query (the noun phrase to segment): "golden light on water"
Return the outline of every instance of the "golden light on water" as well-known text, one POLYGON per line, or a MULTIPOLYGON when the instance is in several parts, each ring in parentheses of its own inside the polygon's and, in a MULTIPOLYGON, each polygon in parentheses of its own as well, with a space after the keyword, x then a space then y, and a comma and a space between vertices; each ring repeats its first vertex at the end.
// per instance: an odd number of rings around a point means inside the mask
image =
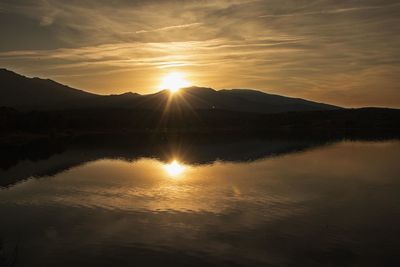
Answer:
POLYGON ((174 177, 178 176, 184 172, 185 168, 185 166, 177 161, 178 160, 173 160, 171 163, 164 165, 164 168, 169 176, 174 177))
POLYGON ((179 91, 179 89, 190 86, 190 82, 186 80, 184 73, 180 72, 171 72, 163 77, 160 87, 160 89, 168 89, 172 93, 179 91))

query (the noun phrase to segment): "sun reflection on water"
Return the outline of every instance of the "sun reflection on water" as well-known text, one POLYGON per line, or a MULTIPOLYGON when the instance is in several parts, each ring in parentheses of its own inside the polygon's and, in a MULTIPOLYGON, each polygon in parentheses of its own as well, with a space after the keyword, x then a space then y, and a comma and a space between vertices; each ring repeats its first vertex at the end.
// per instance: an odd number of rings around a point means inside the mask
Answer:
POLYGON ((176 177, 182 174, 186 168, 183 164, 179 163, 177 160, 173 160, 171 163, 167 164, 164 165, 164 168, 169 176, 174 177, 176 177))

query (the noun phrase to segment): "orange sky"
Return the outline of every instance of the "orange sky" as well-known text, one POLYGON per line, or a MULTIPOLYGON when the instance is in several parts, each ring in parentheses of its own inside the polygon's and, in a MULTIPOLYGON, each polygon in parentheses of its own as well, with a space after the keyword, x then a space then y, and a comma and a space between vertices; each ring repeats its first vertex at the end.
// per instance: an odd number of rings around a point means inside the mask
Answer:
POLYGON ((150 93, 158 90, 164 76, 169 73, 179 71, 194 85, 216 88, 248 88, 351 107, 366 106, 383 106, 400 107, 400 15, 400 4, 393 0, 338 1, 334 0, 263 0, 178 1, 162 0, 111 1, 5 0, 0 3, 0 31, 2 35, 0 46, 0 66, 30 76, 49 78, 74 87, 102 94, 113 94, 127 92, 150 93))

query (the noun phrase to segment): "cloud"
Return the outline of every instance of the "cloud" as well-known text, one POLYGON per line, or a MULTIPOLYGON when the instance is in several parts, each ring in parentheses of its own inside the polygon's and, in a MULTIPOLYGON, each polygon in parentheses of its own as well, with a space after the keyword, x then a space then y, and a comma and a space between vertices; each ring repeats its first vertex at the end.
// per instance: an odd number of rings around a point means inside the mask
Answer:
POLYGON ((400 6, 400 3, 397 3, 388 5, 370 6, 353 7, 345 8, 341 8, 335 9, 325 10, 306 12, 293 13, 283 14, 267 14, 259 16, 261 18, 266 18, 287 17, 303 16, 314 15, 318 15, 335 14, 364 11, 378 9, 382 9, 396 7, 400 6))
POLYGON ((162 31, 167 31, 177 29, 189 28, 190 27, 201 25, 201 23, 189 23, 191 24, 186 24, 170 26, 160 28, 151 30, 141 30, 134 32, 138 34, 143 33, 153 32, 162 31))
MULTIPOLYGON (((42 0, 4 0, 0 5, 0 10, 26 19, 26 23, 36 22, 40 29, 56 39, 55 49, 31 49, 29 40, 23 40, 18 43, 26 44, 22 50, 0 52, 1 64, 25 73, 50 77, 60 77, 63 82, 96 91, 109 92, 136 90, 143 92, 154 90, 158 74, 171 69, 178 69, 190 72, 195 83, 219 88, 228 87, 258 88, 270 92, 308 98, 340 105, 365 105, 392 105, 397 100, 400 108, 399 89, 400 79, 392 74, 399 69, 400 48, 400 4, 393 0, 279 0, 194 1, 159 0, 135 1, 119 0, 113 1, 97 0, 80 1, 42 0), (353 101, 350 96, 358 96, 353 101)), ((13 36, 27 36, 22 32, 12 32, 13 36)))

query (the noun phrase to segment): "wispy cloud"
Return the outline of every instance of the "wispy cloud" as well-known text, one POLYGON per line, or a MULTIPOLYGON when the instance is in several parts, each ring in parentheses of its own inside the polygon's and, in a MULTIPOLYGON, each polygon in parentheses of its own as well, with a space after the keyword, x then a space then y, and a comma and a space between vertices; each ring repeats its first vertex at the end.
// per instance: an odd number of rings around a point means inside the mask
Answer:
POLYGON ((141 30, 134 32, 138 34, 141 33, 145 33, 161 31, 167 31, 171 30, 187 28, 195 26, 201 25, 201 23, 192 23, 188 24, 185 24, 170 26, 160 28, 151 30, 141 30))
POLYGON ((261 18, 265 18, 284 17, 290 17, 301 16, 316 15, 337 14, 355 12, 359 12, 361 11, 372 10, 390 8, 396 7, 400 6, 400 3, 396 3, 394 4, 387 5, 369 6, 353 7, 323 10, 307 12, 302 12, 283 14, 267 14, 259 16, 261 18))
POLYGON ((20 49, 5 49, 5 42, 0 42, 0 60, 2 65, 24 73, 59 79, 68 84, 98 92, 107 93, 131 90, 142 92, 155 90, 160 75, 170 70, 186 71, 196 84, 220 88, 227 87, 238 87, 257 88, 271 92, 309 98, 341 105, 395 105, 400 107, 400 79, 397 74, 400 68, 400 35, 400 3, 396 0, 370 0, 358 1, 316 0, 304 1, 282 0, 235 0, 205 1, 189 0, 185 1, 167 0, 66 1, 56 0, 3 0, 0 4, 0 13, 8 15, 8 25, 18 25, 14 18, 25 25, 29 24, 31 28, 16 26, 14 31, 9 31, 9 26, 0 25, 5 40, 10 43, 13 39, 20 49), (51 46, 32 47, 32 37, 55 43, 51 46))

